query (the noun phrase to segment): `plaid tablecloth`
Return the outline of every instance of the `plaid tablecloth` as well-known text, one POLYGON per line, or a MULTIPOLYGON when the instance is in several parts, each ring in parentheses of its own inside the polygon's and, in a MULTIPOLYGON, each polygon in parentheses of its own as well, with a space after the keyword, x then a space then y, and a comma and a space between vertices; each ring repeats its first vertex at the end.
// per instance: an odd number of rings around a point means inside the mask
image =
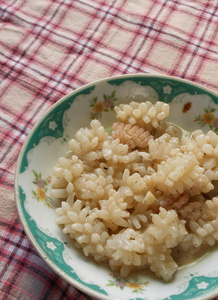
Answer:
POLYGON ((90 299, 90 297, 77 290, 56 275, 41 259, 31 245, 23 230, 16 211, 14 196, 14 175, 17 158, 22 145, 34 124, 52 104, 71 91, 89 82, 105 77, 119 74, 134 73, 166 74, 185 78, 217 91, 218 85, 218 0, 111 0, 2 0, 0 7, 0 53, 1 57, 0 108, 0 244, 0 299, 90 299))

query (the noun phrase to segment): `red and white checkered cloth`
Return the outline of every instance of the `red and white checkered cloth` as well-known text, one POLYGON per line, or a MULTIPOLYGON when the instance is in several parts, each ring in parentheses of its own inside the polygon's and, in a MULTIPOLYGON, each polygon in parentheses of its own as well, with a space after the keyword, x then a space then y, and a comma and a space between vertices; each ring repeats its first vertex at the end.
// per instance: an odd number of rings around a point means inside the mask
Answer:
POLYGON ((1 57, 0 108, 0 233, 0 299, 91 299, 57 276, 38 256, 24 233, 16 211, 13 192, 14 186, 14 175, 17 157, 23 143, 34 124, 50 106, 73 89, 100 78, 121 74, 141 72, 155 74, 161 73, 188 79, 217 91, 218 85, 218 0, 111 0, 2 0, 0 8, 0 53, 1 57))

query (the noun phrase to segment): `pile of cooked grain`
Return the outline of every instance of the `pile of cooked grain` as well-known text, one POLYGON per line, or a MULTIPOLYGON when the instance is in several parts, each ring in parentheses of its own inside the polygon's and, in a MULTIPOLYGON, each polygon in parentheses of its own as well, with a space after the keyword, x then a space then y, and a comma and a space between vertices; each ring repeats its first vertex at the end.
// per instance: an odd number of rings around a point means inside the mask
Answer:
POLYGON ((188 136, 182 136, 176 127, 163 121, 169 114, 169 105, 161 102, 154 104, 148 101, 143 103, 132 102, 115 107, 117 121, 113 125, 113 129, 111 137, 98 120, 91 121, 90 128, 82 128, 75 134, 75 138, 69 141, 71 151, 59 159, 58 164, 53 170, 53 174, 56 178, 53 182, 52 196, 63 200, 60 208, 56 209, 58 216, 57 223, 63 225, 63 232, 70 235, 77 247, 81 248, 86 256, 92 256, 97 262, 108 261, 112 270, 120 272, 121 276, 127 276, 131 270, 148 267, 159 277, 168 282, 179 267, 172 256, 172 249, 177 249, 194 253, 206 245, 212 246, 218 241, 218 198, 215 188, 218 178, 218 136, 210 130, 206 135, 199 129, 188 136))

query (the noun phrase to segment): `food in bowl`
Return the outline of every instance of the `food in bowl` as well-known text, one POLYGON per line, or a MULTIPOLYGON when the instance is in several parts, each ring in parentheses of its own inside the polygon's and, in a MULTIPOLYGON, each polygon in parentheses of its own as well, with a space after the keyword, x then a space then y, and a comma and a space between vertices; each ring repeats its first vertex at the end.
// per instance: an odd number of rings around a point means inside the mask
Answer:
POLYGON ((52 197, 61 199, 61 207, 57 208, 57 223, 63 227, 63 232, 70 235, 77 247, 82 249, 86 256, 92 256, 98 262, 108 261, 109 265, 113 271, 120 272, 121 276, 126 277, 132 271, 139 268, 148 268, 165 281, 170 281, 178 268, 178 263, 175 253, 185 256, 188 253, 199 253, 202 249, 214 246, 218 239, 218 201, 217 192, 218 170, 218 136, 210 130, 206 135, 200 129, 190 133, 185 133, 177 127, 164 121, 168 117, 170 108, 168 104, 159 101, 154 104, 148 101, 139 103, 122 104, 114 108, 117 120, 112 127, 111 136, 98 120, 92 120, 89 128, 81 128, 69 142, 72 151, 68 152, 65 157, 60 157, 58 163, 53 170, 53 174, 56 178, 52 184, 52 197))

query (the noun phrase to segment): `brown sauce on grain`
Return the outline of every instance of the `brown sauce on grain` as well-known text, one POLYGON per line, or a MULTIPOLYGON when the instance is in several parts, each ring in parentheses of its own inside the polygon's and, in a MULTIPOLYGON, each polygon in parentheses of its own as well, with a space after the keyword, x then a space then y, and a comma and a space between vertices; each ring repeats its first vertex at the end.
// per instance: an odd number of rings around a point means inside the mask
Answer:
POLYGON ((212 199, 213 197, 217 197, 218 195, 218 180, 215 181, 215 180, 211 182, 214 186, 214 189, 209 192, 206 194, 204 194, 205 198, 208 199, 212 199))
MULTIPOLYGON (((202 260, 215 251, 218 251, 218 246, 214 245, 213 247, 207 246, 206 246, 194 254, 192 254, 187 251, 183 251, 179 252, 175 247, 172 252, 172 256, 178 266, 178 270, 182 270, 182 269, 191 267, 195 264, 202 260)), ((144 281, 149 280, 150 282, 153 281, 160 281, 152 271, 150 271, 149 267, 145 267, 147 268, 139 268, 130 273, 126 279, 131 282, 140 281, 144 281)))
POLYGON ((188 251, 183 251, 175 248, 172 252, 172 256, 179 268, 179 270, 184 268, 189 267, 194 264, 195 264, 206 257, 207 256, 214 251, 218 250, 217 245, 212 246, 214 247, 209 246, 205 246, 200 249, 197 253, 191 253, 188 251))

